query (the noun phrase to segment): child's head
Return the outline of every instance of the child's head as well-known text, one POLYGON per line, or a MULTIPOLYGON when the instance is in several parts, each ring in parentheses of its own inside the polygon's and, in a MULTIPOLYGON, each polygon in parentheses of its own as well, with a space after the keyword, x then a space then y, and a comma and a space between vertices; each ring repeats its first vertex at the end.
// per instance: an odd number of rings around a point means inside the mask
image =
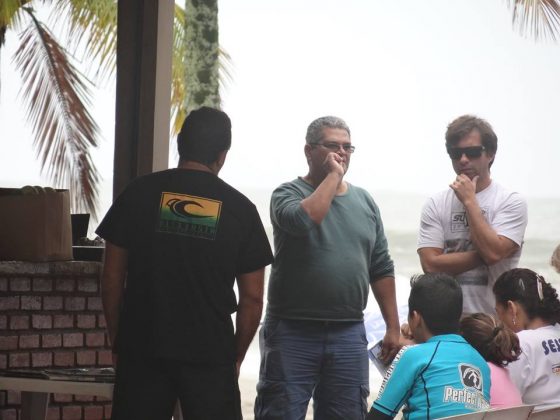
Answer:
POLYGON ((491 362, 499 366, 505 366, 509 363, 518 359, 521 352, 518 336, 503 324, 503 323, 492 316, 482 313, 476 313, 463 317, 460 322, 460 333, 482 356, 486 361, 491 362))
POLYGON ((428 336, 446 334, 457 333, 459 329, 459 321, 462 311, 463 298, 461 288, 457 282, 452 276, 442 273, 434 273, 415 276, 411 280, 411 289, 408 302, 409 308, 409 323, 413 331, 413 335, 417 340, 426 334, 422 332, 414 331, 418 327, 418 323, 412 322, 419 314, 423 321, 423 327, 420 322, 420 328, 425 327, 428 331, 428 336))
POLYGON ((502 273, 495 282, 493 289, 496 301, 496 310, 499 317, 509 328, 517 332, 528 328, 529 323, 535 319, 540 319, 552 325, 560 322, 560 302, 556 289, 541 276, 532 270, 523 268, 515 268, 502 273))

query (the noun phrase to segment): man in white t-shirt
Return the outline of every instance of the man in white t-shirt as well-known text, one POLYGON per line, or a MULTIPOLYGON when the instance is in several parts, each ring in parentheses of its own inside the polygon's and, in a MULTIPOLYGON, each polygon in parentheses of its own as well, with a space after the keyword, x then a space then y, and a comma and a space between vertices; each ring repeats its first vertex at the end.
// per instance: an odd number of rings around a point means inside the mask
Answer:
POLYGON ((517 266, 520 256, 527 220, 527 206, 525 200, 518 193, 509 191, 491 179, 490 170, 495 158, 497 147, 497 137, 489 123, 472 115, 464 115, 450 123, 446 132, 446 148, 457 176, 446 191, 442 191, 429 199, 423 208, 418 243, 418 252, 423 270, 427 273, 444 272, 455 276, 461 285, 463 292, 463 313, 479 312, 495 313, 492 286, 501 273, 517 266))

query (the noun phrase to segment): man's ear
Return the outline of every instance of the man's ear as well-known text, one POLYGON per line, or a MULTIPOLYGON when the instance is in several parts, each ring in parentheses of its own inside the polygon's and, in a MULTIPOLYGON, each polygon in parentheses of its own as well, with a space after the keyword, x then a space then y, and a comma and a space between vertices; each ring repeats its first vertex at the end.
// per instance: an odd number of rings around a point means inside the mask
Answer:
POLYGON ((306 143, 304 147, 304 151, 306 158, 307 162, 309 162, 311 158, 311 153, 312 147, 310 144, 306 143))
POLYGON ((218 156, 218 158, 216 162, 216 168, 218 172, 220 171, 224 164, 227 156, 228 150, 223 150, 225 151, 220 152, 218 156))

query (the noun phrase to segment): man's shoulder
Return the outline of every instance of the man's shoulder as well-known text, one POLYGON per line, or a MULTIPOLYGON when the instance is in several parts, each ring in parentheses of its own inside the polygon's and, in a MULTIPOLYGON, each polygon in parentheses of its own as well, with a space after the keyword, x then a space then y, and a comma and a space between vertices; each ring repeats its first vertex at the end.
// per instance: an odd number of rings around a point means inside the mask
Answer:
POLYGON ((519 192, 503 186, 503 185, 494 181, 492 182, 493 192, 492 190, 493 195, 498 197, 502 201, 507 201, 525 203, 526 201, 525 197, 519 192))
POLYGON ((313 192, 313 187, 305 182, 300 176, 290 181, 284 182, 274 189, 272 195, 285 194, 291 192, 299 192, 303 194, 313 192))
POLYGON ((375 201, 374 200, 372 196, 365 188, 357 186, 356 185, 349 182, 347 182, 348 187, 348 191, 353 194, 360 195, 358 196, 363 197, 371 201, 375 201))

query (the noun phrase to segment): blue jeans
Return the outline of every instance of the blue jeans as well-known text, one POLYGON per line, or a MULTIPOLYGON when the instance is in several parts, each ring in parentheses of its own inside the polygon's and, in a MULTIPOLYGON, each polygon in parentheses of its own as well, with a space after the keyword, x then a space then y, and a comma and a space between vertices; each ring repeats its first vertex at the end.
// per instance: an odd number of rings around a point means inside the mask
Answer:
POLYGON ((310 398, 313 397, 314 419, 319 420, 363 420, 367 412, 367 398, 369 394, 369 377, 366 334, 363 322, 308 321, 298 320, 272 319, 267 318, 259 333, 261 361, 255 408, 255 420, 304 420, 310 398))

